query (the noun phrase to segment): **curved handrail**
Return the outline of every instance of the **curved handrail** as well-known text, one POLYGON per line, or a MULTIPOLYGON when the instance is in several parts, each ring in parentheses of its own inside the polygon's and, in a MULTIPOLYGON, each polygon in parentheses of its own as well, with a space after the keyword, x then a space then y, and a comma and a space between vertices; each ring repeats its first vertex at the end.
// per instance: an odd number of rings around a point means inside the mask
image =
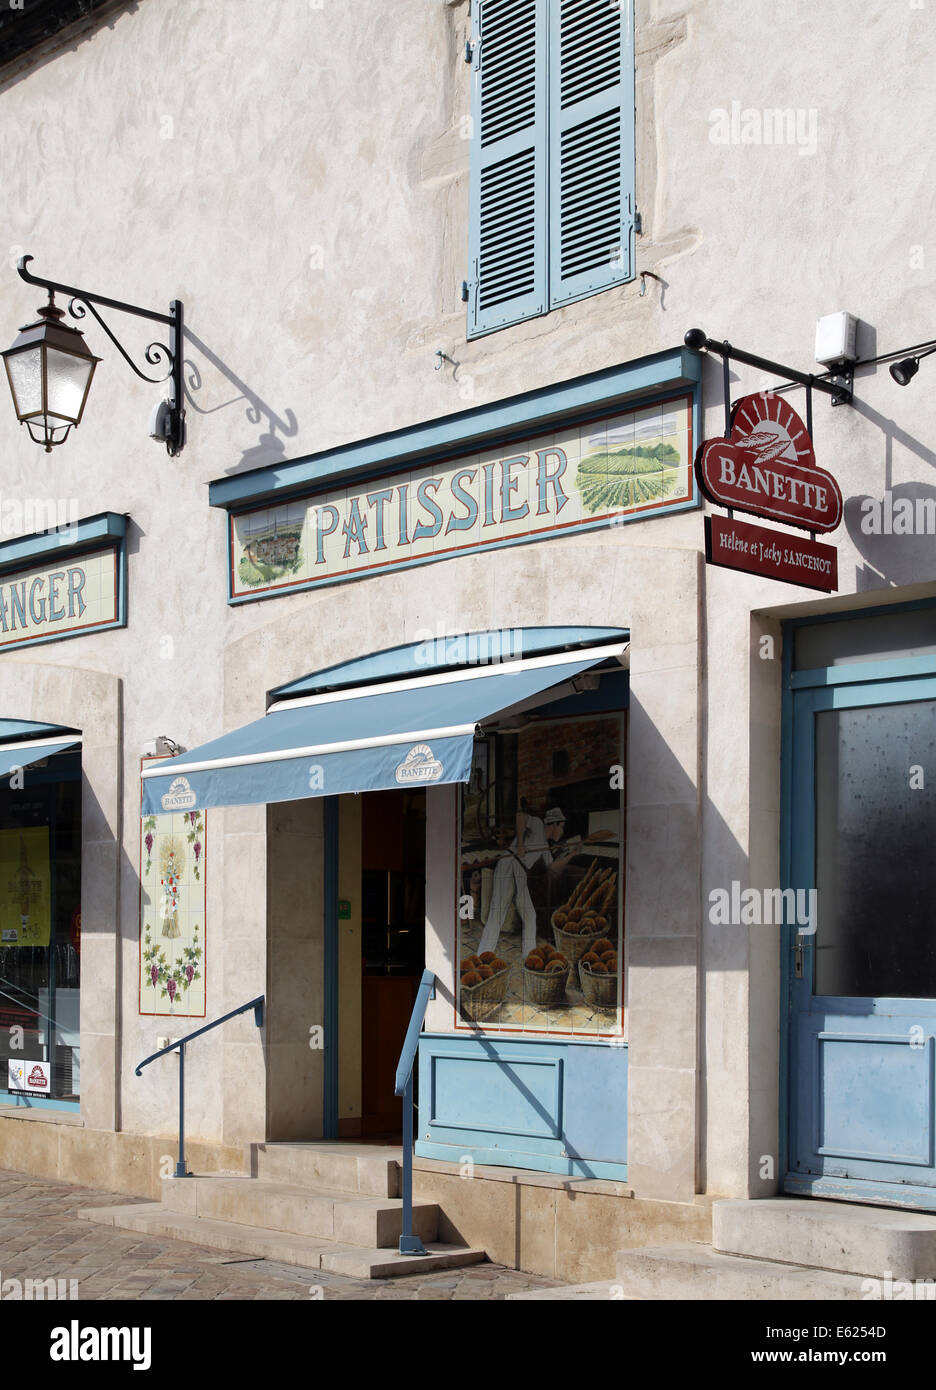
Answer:
POLYGON ((177 1051, 182 1046, 193 1039, 251 1008, 255 1009, 255 1022, 257 1027, 261 1027, 263 1022, 263 1009, 265 996, 259 996, 254 999, 197 1030, 174 1042, 143 1060, 135 1069, 135 1075, 139 1076, 143 1068, 151 1062, 168 1053, 177 1051))
POLYGON ((177 1052, 179 1057, 179 1154, 175 1174, 175 1178, 192 1177, 186 1168, 184 1152, 184 1105, 185 1051, 187 1043, 233 1018, 253 1008, 256 1026, 262 1028, 265 996, 261 995, 187 1035, 177 1040, 141 1061, 135 1069, 135 1075, 140 1076, 143 1068, 151 1062, 171 1052, 177 1052))
POLYGON ((398 1247, 400 1255, 425 1255, 429 1253, 420 1238, 413 1233, 412 1198, 413 1131, 413 1071, 419 1040, 429 1000, 435 997, 435 974, 426 968, 421 977, 395 1077, 395 1094, 403 1097, 402 1211, 402 1230, 398 1247))
POLYGON ((419 1038, 429 1000, 434 996, 435 974, 426 968, 421 978, 395 1077, 395 1096, 402 1096, 412 1074, 419 1038))

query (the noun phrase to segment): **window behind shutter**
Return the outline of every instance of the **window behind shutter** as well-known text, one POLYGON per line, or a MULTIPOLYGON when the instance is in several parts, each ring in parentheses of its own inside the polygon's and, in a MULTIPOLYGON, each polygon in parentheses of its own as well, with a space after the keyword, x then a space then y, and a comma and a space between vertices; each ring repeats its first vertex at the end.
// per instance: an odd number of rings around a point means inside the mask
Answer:
POLYGON ((550 308, 633 278, 635 194, 633 0, 552 0, 550 47, 550 273, 550 308))
POLYGON ((475 26, 472 83, 472 149, 469 228, 469 288, 468 337, 474 337, 547 311, 547 215, 547 0, 480 0, 475 26))

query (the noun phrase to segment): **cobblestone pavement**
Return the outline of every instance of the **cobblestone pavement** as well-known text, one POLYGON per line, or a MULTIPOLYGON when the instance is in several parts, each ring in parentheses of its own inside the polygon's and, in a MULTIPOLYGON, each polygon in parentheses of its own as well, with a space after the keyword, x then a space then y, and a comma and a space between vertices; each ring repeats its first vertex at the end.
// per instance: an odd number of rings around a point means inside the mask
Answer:
POLYGON ((91 1206, 127 1205, 132 1198, 8 1171, 0 1171, 0 1296, 5 1301, 15 1295, 6 1280, 75 1280, 74 1295, 79 1300, 441 1300, 502 1300, 510 1293, 551 1286, 559 1282, 490 1264, 377 1280, 360 1280, 194 1245, 185 1241, 152 1237, 80 1220, 77 1212, 91 1206))

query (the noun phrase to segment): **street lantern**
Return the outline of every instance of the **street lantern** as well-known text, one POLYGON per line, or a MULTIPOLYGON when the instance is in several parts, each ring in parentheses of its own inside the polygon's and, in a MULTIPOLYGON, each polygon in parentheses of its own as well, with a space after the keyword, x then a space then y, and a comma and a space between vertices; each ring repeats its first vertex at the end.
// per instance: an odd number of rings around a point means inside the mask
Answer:
POLYGON ((23 281, 47 290, 50 301, 38 310, 38 320, 22 329, 11 347, 2 353, 18 421, 26 424, 32 440, 45 446, 46 453, 66 440, 72 428, 80 423, 98 359, 86 345, 81 331, 63 322, 65 312, 55 305, 55 292, 69 297, 68 312, 79 321, 89 312, 137 376, 152 384, 168 383, 167 395, 153 413, 149 436, 164 443, 171 458, 179 456, 185 444, 185 421, 183 375, 183 304, 176 299, 170 302, 168 315, 33 275, 26 268, 32 257, 24 254, 18 262, 17 270, 23 281), (100 314, 97 305, 167 326, 169 343, 152 342, 142 355, 149 366, 167 368, 163 376, 151 376, 137 365, 100 314))
POLYGON ((12 346, 2 353, 18 420, 26 425, 32 439, 44 445, 46 452, 65 441, 72 427, 80 423, 92 378, 99 359, 89 349, 81 332, 63 322, 64 312, 54 304, 54 292, 50 291, 48 303, 39 309, 37 321, 22 328, 12 346))

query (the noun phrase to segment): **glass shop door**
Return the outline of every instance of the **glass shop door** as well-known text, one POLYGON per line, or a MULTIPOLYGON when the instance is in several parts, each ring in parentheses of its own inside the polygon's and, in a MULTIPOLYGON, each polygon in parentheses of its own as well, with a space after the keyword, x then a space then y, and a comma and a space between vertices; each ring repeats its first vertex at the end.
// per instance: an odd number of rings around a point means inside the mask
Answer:
POLYGON ((785 1191, 910 1205, 936 1210, 936 906, 936 661, 915 657, 915 669, 931 667, 934 673, 909 674, 913 661, 836 666, 824 674, 834 684, 794 690, 788 823, 790 886, 801 891, 799 920, 785 927, 789 1010, 789 1150, 785 1191), (813 923, 808 920, 808 890, 815 890, 813 923))

